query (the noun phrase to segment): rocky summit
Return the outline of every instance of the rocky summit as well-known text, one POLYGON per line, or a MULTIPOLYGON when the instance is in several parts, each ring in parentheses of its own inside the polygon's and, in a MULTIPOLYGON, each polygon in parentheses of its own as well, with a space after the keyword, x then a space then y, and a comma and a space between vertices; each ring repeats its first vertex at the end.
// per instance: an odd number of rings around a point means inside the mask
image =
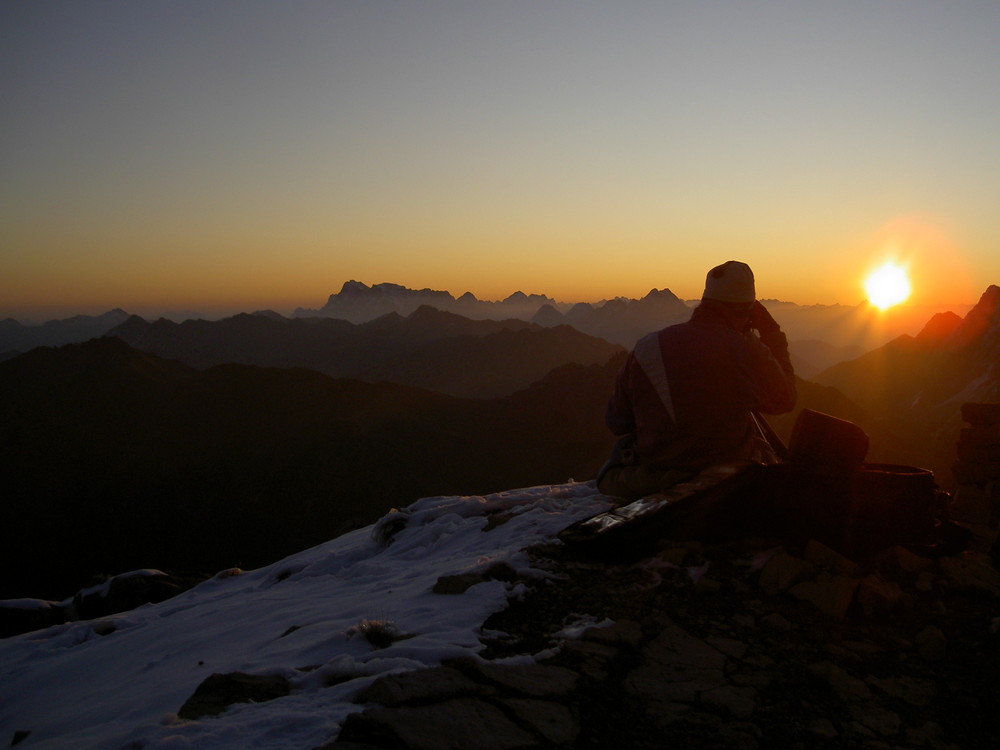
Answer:
POLYGON ((995 734, 988 712, 1000 694, 996 678, 1000 661, 1000 577, 986 555, 969 550, 933 559, 896 546, 864 561, 854 561, 817 542, 778 546, 761 539, 714 544, 672 541, 641 561, 613 562, 580 556, 562 545, 533 548, 536 565, 551 574, 545 581, 529 581, 523 597, 485 623, 487 663, 460 660, 427 670, 383 677, 356 697, 365 710, 350 716, 330 750, 357 748, 660 748, 982 748, 994 746, 995 734))
MULTIPOLYGON (((594 555, 595 549, 554 544, 532 547, 534 566, 549 575, 523 580, 523 595, 483 624, 485 663, 462 658, 427 670, 382 677, 355 698, 365 709, 348 717, 337 740, 324 749, 383 748, 494 750, 521 748, 914 748, 949 750, 994 747, 997 739, 990 712, 1000 695, 1000 576, 990 550, 996 536, 998 471, 966 459, 955 466, 966 479, 947 511, 957 520, 938 524, 933 544, 888 546, 849 556, 815 539, 728 536, 717 540, 661 538, 649 554, 594 555)), ((1000 407, 968 405, 962 410, 979 444, 1000 442, 1000 407)), ((441 580, 439 589, 458 595, 474 581, 441 580)))

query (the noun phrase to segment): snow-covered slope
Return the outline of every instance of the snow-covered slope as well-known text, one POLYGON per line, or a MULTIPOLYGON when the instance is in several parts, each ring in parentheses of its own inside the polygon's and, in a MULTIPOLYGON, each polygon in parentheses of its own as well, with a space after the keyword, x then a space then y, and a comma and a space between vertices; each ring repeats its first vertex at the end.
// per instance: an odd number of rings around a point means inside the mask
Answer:
POLYGON ((456 596, 433 593, 438 577, 485 570, 501 561, 530 576, 526 546, 547 539, 576 520, 608 508, 611 502, 589 483, 567 483, 482 496, 426 498, 367 527, 252 572, 228 571, 170 600, 101 620, 70 623, 0 641, 0 736, 5 743, 17 732, 30 732, 18 747, 36 749, 141 747, 145 750, 315 747, 335 738, 346 715, 359 709, 350 699, 381 674, 431 666, 448 657, 477 654, 481 624, 518 592, 518 586, 489 579, 456 596), (286 677, 293 687, 289 696, 263 703, 236 704, 217 717, 185 722, 176 713, 206 676, 237 671, 286 677), (360 633, 362 624, 386 620, 408 637, 377 650, 360 633))

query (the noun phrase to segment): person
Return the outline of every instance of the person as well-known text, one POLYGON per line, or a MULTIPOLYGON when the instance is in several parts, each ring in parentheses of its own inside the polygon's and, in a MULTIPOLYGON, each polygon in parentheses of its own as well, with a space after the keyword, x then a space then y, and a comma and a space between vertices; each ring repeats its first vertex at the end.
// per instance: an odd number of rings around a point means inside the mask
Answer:
POLYGON ((618 375, 606 411, 606 424, 618 439, 611 457, 602 468, 596 482, 601 493, 633 500, 665 490, 716 463, 766 461, 759 451, 763 443, 754 413, 780 414, 793 410, 797 396, 785 333, 756 297, 754 274, 747 264, 731 260, 708 271, 703 297, 687 322, 669 326, 639 339, 618 375))

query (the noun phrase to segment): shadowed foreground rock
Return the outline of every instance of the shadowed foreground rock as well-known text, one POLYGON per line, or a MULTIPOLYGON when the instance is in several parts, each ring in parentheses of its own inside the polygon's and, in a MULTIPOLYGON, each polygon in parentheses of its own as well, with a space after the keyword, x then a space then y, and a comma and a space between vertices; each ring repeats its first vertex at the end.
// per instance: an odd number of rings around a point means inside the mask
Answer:
POLYGON ((347 718, 338 739, 323 749, 375 748, 423 750, 545 748, 842 748, 955 750, 996 746, 992 717, 1000 691, 1000 576, 989 553, 998 530, 996 452, 1000 442, 1000 406, 966 406, 962 416, 973 426, 963 433, 956 473, 962 489, 933 528, 928 524, 943 496, 918 472, 873 483, 846 503, 836 493, 848 484, 786 483, 782 502, 769 507, 782 533, 771 535, 742 507, 720 504, 710 530, 723 518, 752 530, 752 538, 692 534, 688 542, 673 533, 625 562, 596 558, 594 547, 552 545, 531 550, 535 565, 550 577, 523 581, 529 592, 484 622, 484 664, 467 660, 405 675, 383 677, 355 698, 365 709, 347 718))
POLYGON ((1000 577, 985 555, 968 551, 934 558, 896 546, 871 559, 852 560, 813 540, 798 547, 760 539, 716 544, 672 541, 639 563, 617 564, 575 556, 571 549, 555 546, 534 549, 535 564, 553 576, 484 624, 487 663, 461 659, 433 669, 382 677, 355 698, 363 710, 347 718, 338 739, 323 749, 410 748, 414 750, 548 748, 767 748, 993 748, 996 736, 986 717, 1000 695, 995 675, 1000 664, 1000 577))
MULTIPOLYGON (((1000 577, 990 553, 998 532, 996 450, 1000 442, 1000 407, 963 409, 971 428, 963 436, 957 473, 961 491, 932 530, 924 523, 942 498, 919 472, 907 477, 904 490, 881 481, 826 514, 809 513, 785 523, 779 535, 766 534, 767 524, 747 525, 757 505, 740 508, 728 500, 746 501, 754 495, 728 495, 714 516, 698 514, 702 527, 678 526, 626 560, 597 553, 597 548, 556 543, 528 549, 536 574, 520 580, 512 567, 494 566, 479 576, 443 577, 433 589, 441 596, 458 596, 485 580, 504 580, 524 592, 483 623, 479 658, 447 661, 439 667, 382 676, 354 697, 359 710, 345 719, 337 738, 315 750, 507 750, 593 748, 652 750, 663 748, 831 748, 965 750, 996 747, 994 715, 1000 695, 1000 577), (724 516, 746 530, 748 535, 719 534, 717 522, 724 516), (816 528, 825 538, 795 534, 816 528), (852 519, 831 529, 846 513, 852 519), (697 532, 683 539, 678 529, 697 532)), ((837 495, 829 488, 796 494, 790 482, 783 503, 769 507, 780 514, 837 495)), ((246 698, 239 684, 221 699, 208 691, 212 709, 240 700, 266 700, 266 690, 246 698)))
POLYGON ((106 578, 101 582, 80 591, 73 597, 62 602, 34 599, 0 600, 0 638, 72 621, 97 619, 136 608, 144 604, 164 601, 190 588, 205 579, 207 575, 169 574, 157 570, 143 569, 106 578))
POLYGON ((214 674, 204 680, 177 713, 180 718, 192 720, 221 713, 234 703, 263 702, 288 695, 290 691, 289 682, 279 675, 253 675, 237 672, 226 674, 214 674))

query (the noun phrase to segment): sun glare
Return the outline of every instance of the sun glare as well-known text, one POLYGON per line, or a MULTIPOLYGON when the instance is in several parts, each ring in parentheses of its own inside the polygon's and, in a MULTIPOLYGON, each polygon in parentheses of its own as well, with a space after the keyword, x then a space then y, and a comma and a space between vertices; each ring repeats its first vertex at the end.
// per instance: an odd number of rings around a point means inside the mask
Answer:
POLYGON ((905 269, 889 261, 876 269, 865 279, 864 286, 868 300, 873 305, 883 310, 904 301, 910 296, 911 286, 905 269))

